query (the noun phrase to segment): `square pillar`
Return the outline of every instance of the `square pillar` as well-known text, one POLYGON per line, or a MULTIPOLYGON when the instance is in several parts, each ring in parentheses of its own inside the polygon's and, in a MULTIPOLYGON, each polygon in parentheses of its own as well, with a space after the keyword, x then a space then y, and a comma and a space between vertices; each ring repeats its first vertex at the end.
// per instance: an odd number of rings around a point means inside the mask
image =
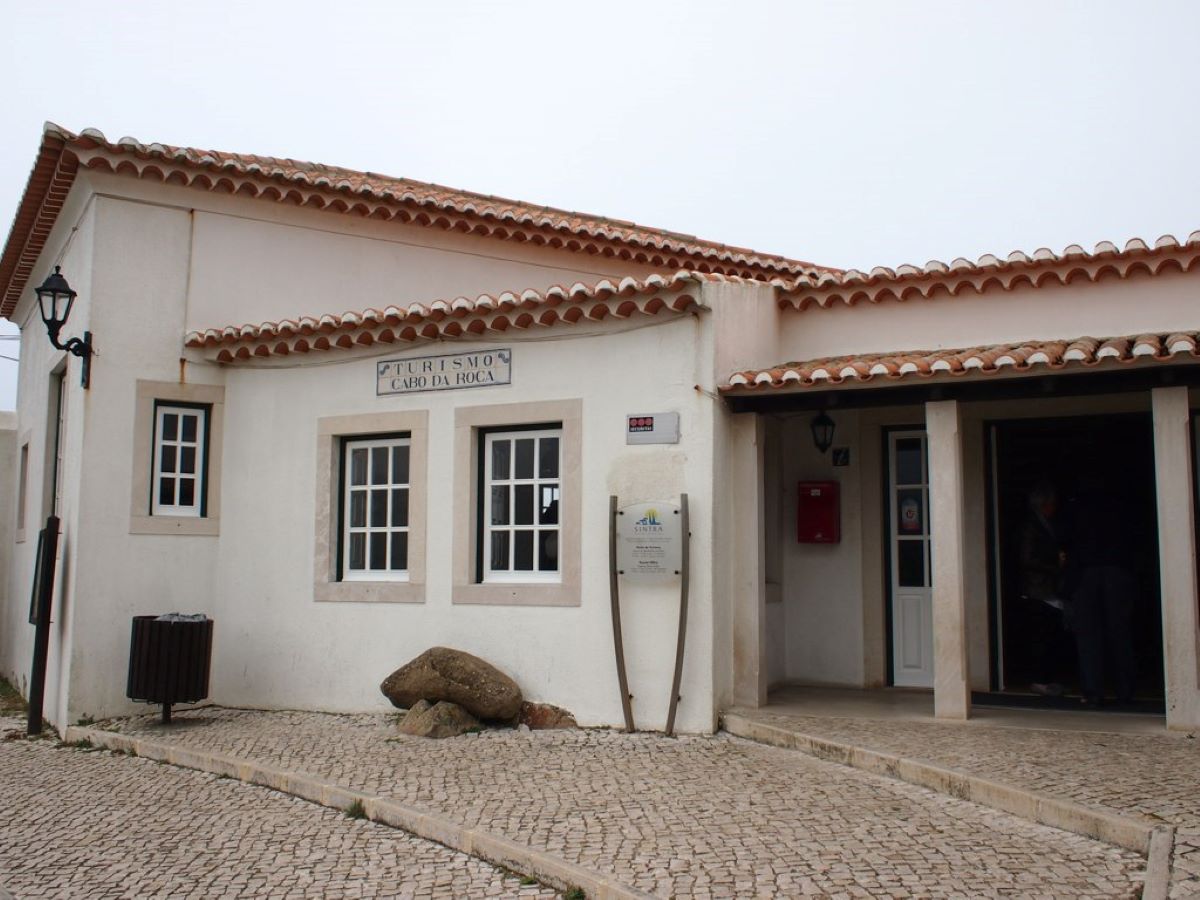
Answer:
POLYGON ((1192 729, 1200 726, 1200 617, 1198 611, 1193 468, 1188 388, 1180 386, 1152 389, 1152 399, 1158 539, 1159 551, 1167 727, 1173 729, 1192 729))
POLYGON ((730 476, 731 504, 729 549, 733 564, 733 691, 735 705, 757 708, 766 704, 767 697, 765 548, 764 483, 763 477, 765 425, 760 415, 742 414, 733 416, 731 431, 731 464, 730 476))
POLYGON ((934 691, 935 717, 947 719, 967 719, 970 713, 966 612, 966 584, 963 547, 965 540, 964 515, 963 457, 960 412, 957 401, 930 401, 925 405, 929 461, 932 586, 932 615, 934 658, 934 691))

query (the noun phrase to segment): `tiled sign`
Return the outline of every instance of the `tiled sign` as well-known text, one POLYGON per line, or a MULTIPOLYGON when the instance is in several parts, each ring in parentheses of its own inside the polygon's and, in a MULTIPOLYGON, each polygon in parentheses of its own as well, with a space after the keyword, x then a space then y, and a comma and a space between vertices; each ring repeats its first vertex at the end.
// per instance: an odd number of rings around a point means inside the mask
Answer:
POLYGON ((448 390, 511 384, 512 351, 507 349, 500 349, 377 361, 377 396, 440 390, 448 390))

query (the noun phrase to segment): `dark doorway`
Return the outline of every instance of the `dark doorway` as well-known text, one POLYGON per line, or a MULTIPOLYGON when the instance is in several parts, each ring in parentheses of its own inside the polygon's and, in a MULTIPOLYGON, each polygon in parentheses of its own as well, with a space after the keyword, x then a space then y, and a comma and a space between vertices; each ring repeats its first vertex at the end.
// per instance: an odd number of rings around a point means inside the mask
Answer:
POLYGON ((1078 637, 1088 632, 1078 619, 1081 576, 1078 561, 1087 555, 1087 535, 1119 535, 1110 554, 1128 576, 1124 582, 1134 601, 1123 628, 1109 628, 1102 638, 1104 663, 1103 705, 1107 708, 1161 712, 1164 690, 1152 423, 1149 413, 1004 421, 990 424, 992 622, 993 693, 982 701, 1078 708, 1082 699, 1078 637), (1122 698, 1118 660, 1132 649, 1133 699, 1122 698), (1061 572, 1046 574, 1045 558, 1055 559, 1056 544, 1062 552, 1061 572), (1065 609, 1059 612, 1053 600, 1060 598, 1065 609), (1041 554, 1042 568, 1030 559, 1041 554))

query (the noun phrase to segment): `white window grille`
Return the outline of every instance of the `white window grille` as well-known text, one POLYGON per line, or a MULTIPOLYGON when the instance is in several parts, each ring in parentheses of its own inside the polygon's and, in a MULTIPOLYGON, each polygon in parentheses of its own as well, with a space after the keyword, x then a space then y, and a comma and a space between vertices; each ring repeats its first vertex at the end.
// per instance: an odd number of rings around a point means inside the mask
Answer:
POLYGON ((481 580, 485 582, 560 582, 562 428, 548 428, 538 430, 485 432, 483 451, 483 492, 481 516, 481 580))
POLYGON ((410 438, 397 436, 344 441, 344 479, 342 521, 342 581, 408 581, 408 571, 410 438))
POLYGON ((152 497, 152 516, 200 517, 205 515, 205 455, 207 439, 208 411, 204 408, 160 404, 156 406, 154 448, 154 463, 152 497))

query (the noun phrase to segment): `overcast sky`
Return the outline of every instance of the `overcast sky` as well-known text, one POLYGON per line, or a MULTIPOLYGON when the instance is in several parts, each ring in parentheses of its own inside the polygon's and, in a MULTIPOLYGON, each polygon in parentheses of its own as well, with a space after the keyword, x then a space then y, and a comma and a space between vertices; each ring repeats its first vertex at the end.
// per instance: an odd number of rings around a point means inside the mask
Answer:
MULTIPOLYGON (((972 2, 647 2, 324 2, 178 4, 63 0, 51 3, 0 3, 0 222, 11 221, 47 118, 76 131, 94 126, 109 136, 305 159, 398 175, 619 218, 830 265, 861 268, 1113 240, 1187 234, 1200 226, 1200 124, 1195 93, 1200 82, 1200 3, 1193 0, 972 2)), ((16 364, 0 358, 0 410, 14 406, 16 364)), ((18 342, 0 339, 0 355, 15 356, 18 342)))

